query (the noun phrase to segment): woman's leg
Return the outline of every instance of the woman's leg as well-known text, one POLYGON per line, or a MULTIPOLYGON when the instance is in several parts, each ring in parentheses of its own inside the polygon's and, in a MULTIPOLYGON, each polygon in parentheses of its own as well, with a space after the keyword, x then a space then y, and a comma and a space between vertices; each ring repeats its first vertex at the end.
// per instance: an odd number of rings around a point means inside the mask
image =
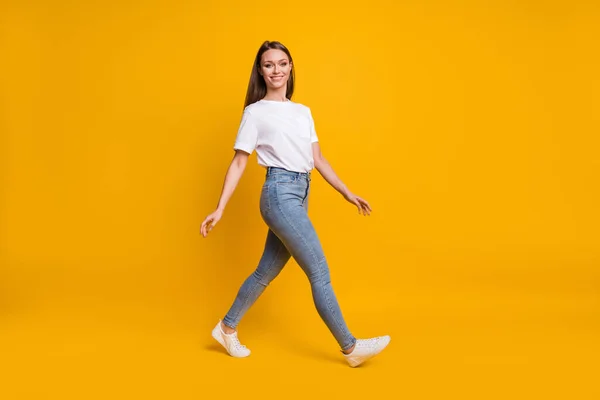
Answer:
POLYGON ((279 238, 269 229, 263 253, 257 268, 245 281, 240 288, 233 304, 223 320, 223 323, 227 326, 235 329, 241 319, 247 311, 264 291, 268 285, 281 271, 289 259, 290 254, 279 238))
POLYGON ((319 239, 307 213, 308 189, 308 182, 299 181, 293 184, 283 184, 275 185, 272 190, 270 211, 264 217, 271 230, 279 237, 288 250, 304 271, 310 282, 315 305, 320 316, 334 336, 343 350, 347 350, 353 347, 356 340, 349 330, 345 322, 337 300, 332 288, 328 265, 319 239))

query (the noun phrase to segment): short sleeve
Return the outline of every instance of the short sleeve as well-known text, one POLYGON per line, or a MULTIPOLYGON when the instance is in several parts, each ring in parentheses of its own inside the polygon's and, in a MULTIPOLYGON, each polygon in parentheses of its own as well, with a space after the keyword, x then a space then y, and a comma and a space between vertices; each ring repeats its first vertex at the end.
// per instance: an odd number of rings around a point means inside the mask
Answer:
POLYGON ((236 150, 242 150, 250 154, 253 152, 256 147, 257 142, 258 138, 258 131, 255 124, 254 119, 252 115, 248 110, 244 110, 241 121, 238 131, 234 146, 233 148, 236 150))
POLYGON ((315 126, 311 111, 309 108, 310 126, 310 133, 311 143, 318 142, 319 140, 316 133, 315 126))

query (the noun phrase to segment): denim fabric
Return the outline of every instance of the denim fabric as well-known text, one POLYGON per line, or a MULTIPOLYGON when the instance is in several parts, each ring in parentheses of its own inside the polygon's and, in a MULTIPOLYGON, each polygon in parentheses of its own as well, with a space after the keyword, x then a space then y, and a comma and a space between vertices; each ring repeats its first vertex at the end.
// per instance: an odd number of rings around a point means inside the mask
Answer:
POLYGON ((343 350, 347 350, 355 344, 356 340, 349 330, 345 322, 331 284, 329 268, 316 232, 307 214, 310 189, 310 173, 293 172, 280 168, 268 167, 265 182, 263 186, 260 201, 260 210, 263 219, 269 227, 263 254, 256 269, 243 283, 232 306, 223 320, 226 325, 235 329, 243 316, 270 283, 281 271, 292 255, 307 276, 311 285, 313 298, 317 311, 343 350))

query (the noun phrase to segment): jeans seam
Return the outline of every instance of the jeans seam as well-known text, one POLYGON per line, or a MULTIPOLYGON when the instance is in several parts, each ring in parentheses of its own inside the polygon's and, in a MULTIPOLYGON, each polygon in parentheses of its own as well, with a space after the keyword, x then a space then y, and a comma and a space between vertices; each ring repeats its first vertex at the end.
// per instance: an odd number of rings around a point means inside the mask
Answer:
POLYGON ((265 208, 263 211, 261 208, 261 214, 267 214, 269 213, 271 209, 270 192, 270 188, 271 184, 267 183, 265 183, 266 187, 263 187, 263 192, 261 193, 261 197, 264 196, 266 197, 264 201, 266 203, 265 208), (266 194, 265 191, 264 191, 266 188, 266 194))
POLYGON ((252 286, 249 293, 245 297, 242 304, 238 309, 234 317, 232 318, 234 319, 236 327, 239 322, 238 318, 241 312, 246 306, 248 302, 248 300, 254 293, 258 285, 252 285, 252 286))
MULTIPOLYGON (((280 204, 278 202, 278 208, 284 218, 288 222, 295 232, 309 249, 313 258, 319 267, 321 264, 317 258, 312 246, 310 246, 303 236, 300 233, 296 227, 283 210, 280 204)), ((337 326, 340 331, 344 331, 338 319, 332 309, 329 298, 326 293, 327 292, 324 288, 324 285, 321 285, 320 289, 325 293, 326 304, 329 311, 334 318, 333 318, 337 326)), ((325 260, 325 258, 322 259, 325 260)))
POLYGON ((278 208, 281 213, 285 219, 290 225, 293 229, 295 233, 299 236, 304 243, 309 249, 312 257, 318 264, 318 261, 314 252, 312 246, 310 246, 303 236, 304 235, 301 235, 297 228, 289 218, 283 210, 281 206, 278 201, 278 208))
POLYGON ((271 191, 271 187, 270 183, 267 187, 267 194, 266 192, 267 200, 267 211, 268 213, 271 209, 271 201, 270 197, 271 191))
MULTIPOLYGON (((339 319, 339 317, 334 311, 331 305, 330 298, 327 294, 327 290, 325 289, 326 283, 323 282, 322 286, 321 284, 321 289, 323 292, 324 298, 325 296, 327 306, 340 332, 343 332, 344 330, 339 319)), ((331 286, 331 278, 330 276, 329 283, 331 286)), ((323 258, 323 261, 325 261, 325 258, 323 258)), ((318 264, 321 265, 321 263, 318 264)), ((331 273, 330 271, 329 274, 331 273)))
MULTIPOLYGON (((248 303, 248 299, 255 293, 258 286, 264 286, 266 289, 266 285, 262 285, 259 279, 255 278, 258 285, 252 285, 250 292, 244 299, 242 305, 238 309, 235 316, 233 318, 237 325, 240 312, 245 308, 248 303)), ((277 252, 275 256, 267 268, 265 272, 267 273, 271 272, 273 266, 278 259, 282 249, 282 246, 278 246, 277 252)), ((252 278, 256 270, 251 274, 252 278)))
POLYGON ((307 200, 309 188, 310 188, 310 184, 311 183, 307 182, 307 186, 306 188, 304 197, 302 201, 302 205, 304 205, 305 201, 307 200))
MULTIPOLYGON (((268 267, 267 266, 266 272, 269 273, 272 271, 273 266, 278 259, 279 259, 279 255, 281 254, 282 248, 283 246, 278 246, 277 252, 275 256, 268 267)), ((258 280, 259 284, 261 283, 260 280, 258 280)), ((268 285, 264 285, 265 287, 268 285)), ((269 281, 270 282, 273 280, 269 281)))

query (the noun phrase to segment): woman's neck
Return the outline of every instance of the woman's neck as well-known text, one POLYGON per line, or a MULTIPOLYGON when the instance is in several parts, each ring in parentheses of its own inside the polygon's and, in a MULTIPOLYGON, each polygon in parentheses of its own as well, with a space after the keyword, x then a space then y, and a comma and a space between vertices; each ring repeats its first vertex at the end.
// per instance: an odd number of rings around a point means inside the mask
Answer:
POLYGON ((284 86, 284 90, 276 91, 267 91, 267 94, 263 98, 264 100, 279 101, 283 102, 288 100, 286 96, 286 89, 284 86))

